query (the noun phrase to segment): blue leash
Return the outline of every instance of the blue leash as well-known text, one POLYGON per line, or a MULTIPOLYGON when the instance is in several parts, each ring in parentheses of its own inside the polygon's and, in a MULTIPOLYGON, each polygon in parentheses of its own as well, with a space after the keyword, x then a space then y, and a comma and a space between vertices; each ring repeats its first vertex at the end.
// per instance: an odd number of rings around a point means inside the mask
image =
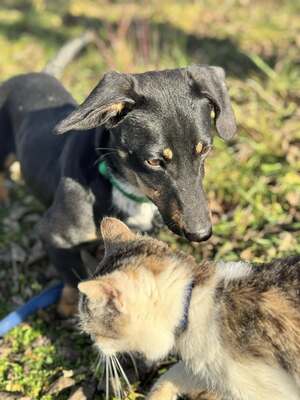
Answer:
POLYGON ((29 316, 33 314, 40 309, 45 308, 55 303, 59 300, 63 287, 63 283, 60 283, 45 290, 38 295, 35 296, 25 304, 21 306, 16 310, 7 315, 4 319, 0 320, 0 337, 5 335, 10 330, 22 322, 29 316))

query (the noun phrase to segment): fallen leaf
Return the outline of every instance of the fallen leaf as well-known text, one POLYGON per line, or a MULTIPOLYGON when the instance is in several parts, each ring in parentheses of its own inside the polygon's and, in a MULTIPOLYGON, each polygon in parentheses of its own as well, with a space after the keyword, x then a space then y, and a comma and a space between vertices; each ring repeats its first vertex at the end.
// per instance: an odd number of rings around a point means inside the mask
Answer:
POLYGON ((75 385, 75 383, 76 383, 74 379, 67 377, 62 376, 59 378, 54 382, 52 384, 49 389, 47 394, 57 394, 66 389, 75 385))
POLYGON ((96 390, 96 386, 95 382, 86 382, 81 386, 73 390, 68 400, 91 400, 94 398, 94 394, 96 390))

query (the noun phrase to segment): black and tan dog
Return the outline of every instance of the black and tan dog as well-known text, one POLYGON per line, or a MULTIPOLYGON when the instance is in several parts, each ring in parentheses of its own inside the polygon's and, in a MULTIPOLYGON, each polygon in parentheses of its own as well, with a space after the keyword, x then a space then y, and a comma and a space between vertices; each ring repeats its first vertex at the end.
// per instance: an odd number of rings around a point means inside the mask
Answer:
POLYGON ((211 224, 208 206, 202 184, 204 172, 204 161, 213 141, 211 115, 213 110, 217 133, 225 140, 232 138, 236 129, 234 117, 225 83, 225 75, 222 68, 196 65, 185 68, 136 74, 107 73, 80 107, 55 77, 42 73, 37 73, 18 76, 6 81, 0 88, 0 170, 4 168, 6 157, 12 153, 16 153, 25 181, 36 196, 47 208, 41 224, 41 233, 51 259, 67 284, 75 286, 79 276, 84 277, 85 273, 80 255, 82 246, 98 239, 99 220, 108 215, 117 215, 131 226, 141 231, 151 231, 157 213, 172 231, 192 241, 203 241, 211 236, 211 224))

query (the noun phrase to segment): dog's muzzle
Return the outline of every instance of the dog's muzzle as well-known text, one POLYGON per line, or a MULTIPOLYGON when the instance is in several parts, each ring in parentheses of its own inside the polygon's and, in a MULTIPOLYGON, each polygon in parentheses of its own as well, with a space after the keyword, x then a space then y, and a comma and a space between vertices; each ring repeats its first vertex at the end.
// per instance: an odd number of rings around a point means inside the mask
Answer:
POLYGON ((209 227, 202 229, 197 230, 199 231, 194 231, 194 232, 183 230, 184 235, 189 241, 196 242, 200 242, 208 240, 212 235, 212 228, 210 225, 209 227))

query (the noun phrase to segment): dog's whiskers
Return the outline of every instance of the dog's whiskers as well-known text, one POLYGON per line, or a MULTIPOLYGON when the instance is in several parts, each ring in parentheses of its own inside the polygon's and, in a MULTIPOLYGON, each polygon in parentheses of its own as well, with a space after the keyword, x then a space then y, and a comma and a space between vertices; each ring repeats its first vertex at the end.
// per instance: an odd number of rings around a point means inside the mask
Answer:
POLYGON ((77 271, 73 268, 72 267, 72 271, 79 281, 81 282, 85 279, 79 275, 78 271, 77 271))
POLYGON ((116 151, 116 149, 115 148, 105 147, 97 147, 94 149, 99 150, 109 150, 116 151))

